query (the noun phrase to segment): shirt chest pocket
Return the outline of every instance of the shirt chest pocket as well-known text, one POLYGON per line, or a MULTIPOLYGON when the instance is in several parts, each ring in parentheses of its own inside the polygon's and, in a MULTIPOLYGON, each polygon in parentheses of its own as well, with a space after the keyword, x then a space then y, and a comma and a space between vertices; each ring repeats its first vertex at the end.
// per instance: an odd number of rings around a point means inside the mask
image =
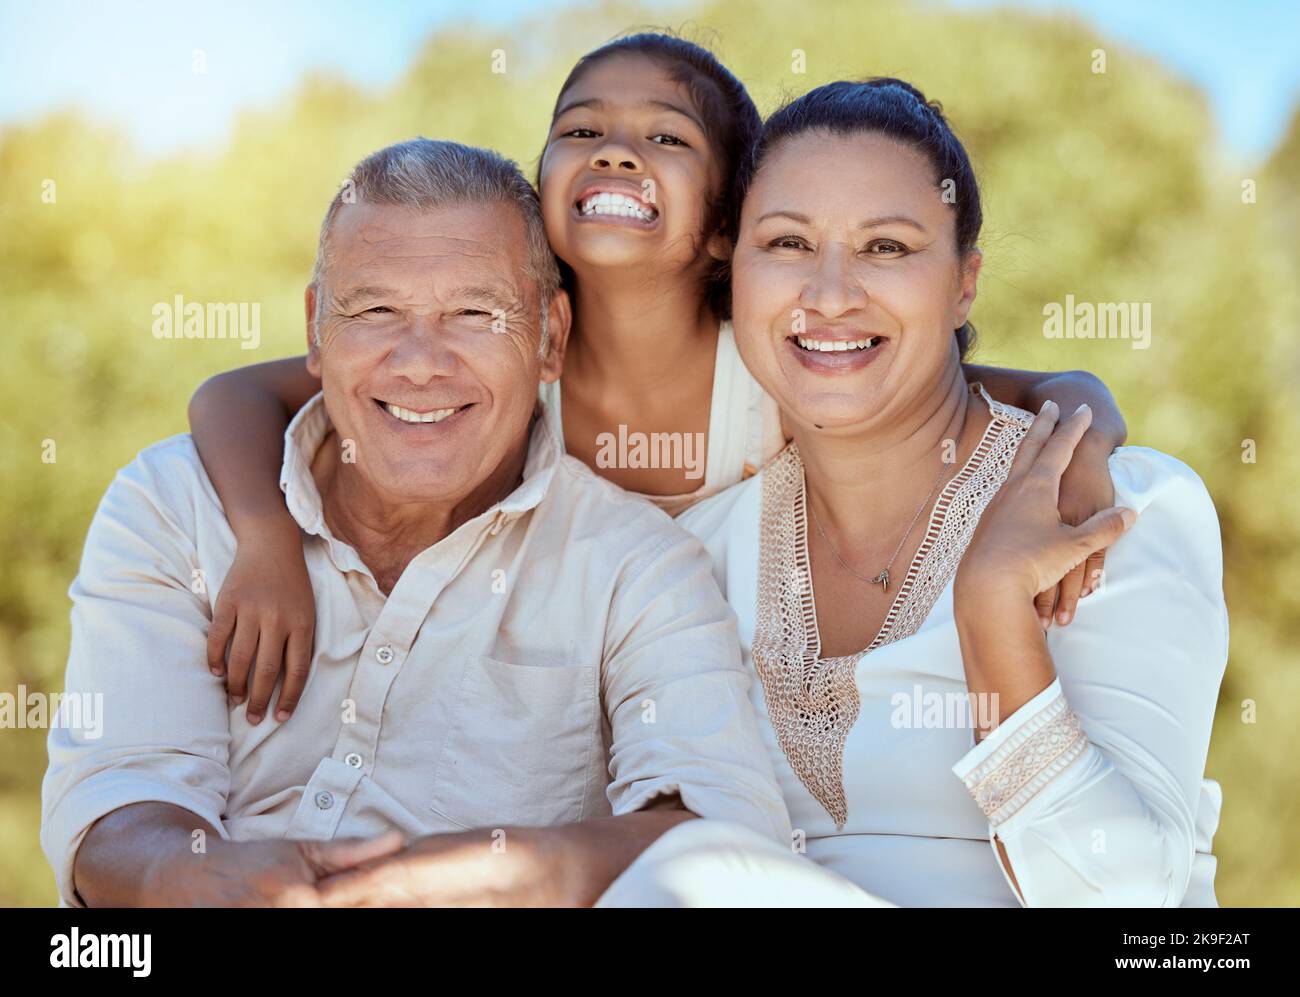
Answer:
POLYGON ((597 671, 595 666, 526 666, 480 656, 468 662, 435 772, 432 809, 466 827, 549 826, 581 820, 598 732, 597 671))

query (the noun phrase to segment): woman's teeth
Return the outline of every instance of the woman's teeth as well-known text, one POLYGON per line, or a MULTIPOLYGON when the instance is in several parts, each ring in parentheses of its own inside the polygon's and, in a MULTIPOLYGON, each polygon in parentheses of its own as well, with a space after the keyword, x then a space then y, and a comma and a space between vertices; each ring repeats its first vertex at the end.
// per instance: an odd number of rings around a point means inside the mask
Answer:
POLYGON ((416 412, 388 403, 384 403, 385 409, 396 418, 404 422, 413 423, 438 423, 456 412, 457 408, 450 408, 421 413, 416 412))
POLYGON ((594 215, 613 215, 638 218, 643 221, 652 221, 657 215, 655 209, 630 196, 606 192, 602 192, 584 199, 580 204, 580 213, 585 216, 594 215))
POLYGON ((795 337, 799 346, 805 350, 825 352, 857 350, 865 350, 879 342, 879 337, 873 337, 851 341, 834 341, 818 340, 805 337, 795 337))

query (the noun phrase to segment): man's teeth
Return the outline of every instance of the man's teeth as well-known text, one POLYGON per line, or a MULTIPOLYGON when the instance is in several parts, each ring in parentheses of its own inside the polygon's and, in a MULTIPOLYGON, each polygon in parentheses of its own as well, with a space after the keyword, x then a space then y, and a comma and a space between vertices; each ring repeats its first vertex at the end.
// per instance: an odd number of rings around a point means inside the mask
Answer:
POLYGON ((580 211, 584 216, 595 215, 613 215, 638 218, 643 221, 652 221, 657 215, 655 209, 632 197, 616 193, 602 192, 584 199, 580 205, 580 211))
POLYGON ((399 420, 410 423, 438 423, 456 412, 456 408, 441 409, 423 413, 419 413, 388 403, 383 403, 386 410, 399 420))
POLYGON ((868 349, 879 341, 879 337, 874 337, 852 341, 834 341, 818 340, 805 337, 795 337, 800 348, 811 351, 830 352, 868 349))

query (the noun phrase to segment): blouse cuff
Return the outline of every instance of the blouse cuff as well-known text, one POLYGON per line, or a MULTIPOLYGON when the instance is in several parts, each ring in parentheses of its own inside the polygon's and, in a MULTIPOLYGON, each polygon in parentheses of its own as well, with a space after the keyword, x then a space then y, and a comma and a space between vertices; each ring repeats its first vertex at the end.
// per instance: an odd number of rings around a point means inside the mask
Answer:
POLYGON ((951 769, 963 782, 995 830, 1016 813, 1084 752, 1089 743, 1076 715, 1065 700, 1058 678, 994 729, 992 733, 958 761, 951 769))

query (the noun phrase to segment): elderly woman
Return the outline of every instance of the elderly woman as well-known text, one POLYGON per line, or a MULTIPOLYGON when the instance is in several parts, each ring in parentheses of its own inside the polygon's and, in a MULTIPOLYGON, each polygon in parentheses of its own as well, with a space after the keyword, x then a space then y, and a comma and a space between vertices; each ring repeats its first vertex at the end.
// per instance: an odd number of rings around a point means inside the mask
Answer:
POLYGON ((1061 420, 1050 402, 1036 417, 967 386, 960 370, 979 270, 980 198, 969 159, 937 106, 901 80, 879 79, 817 88, 771 117, 748 165, 733 268, 734 327, 741 356, 756 379, 777 402, 794 439, 759 475, 693 508, 679 520, 710 549, 717 579, 739 619, 746 659, 759 677, 751 691, 796 831, 796 848, 847 882, 831 889, 820 872, 800 897, 794 859, 737 831, 728 842, 718 826, 694 821, 663 836, 615 884, 603 903, 747 901, 924 905, 1213 905, 1210 839, 1218 818, 1218 787, 1203 780, 1213 713, 1228 650, 1219 531, 1213 503, 1195 472, 1170 456, 1142 447, 1121 447, 1109 460, 1117 505, 1072 528, 1056 512, 1060 476, 1091 417, 1085 406, 1061 420), (1108 543, 1110 585, 1097 579, 1073 626, 1046 628, 1033 597, 1108 543))

